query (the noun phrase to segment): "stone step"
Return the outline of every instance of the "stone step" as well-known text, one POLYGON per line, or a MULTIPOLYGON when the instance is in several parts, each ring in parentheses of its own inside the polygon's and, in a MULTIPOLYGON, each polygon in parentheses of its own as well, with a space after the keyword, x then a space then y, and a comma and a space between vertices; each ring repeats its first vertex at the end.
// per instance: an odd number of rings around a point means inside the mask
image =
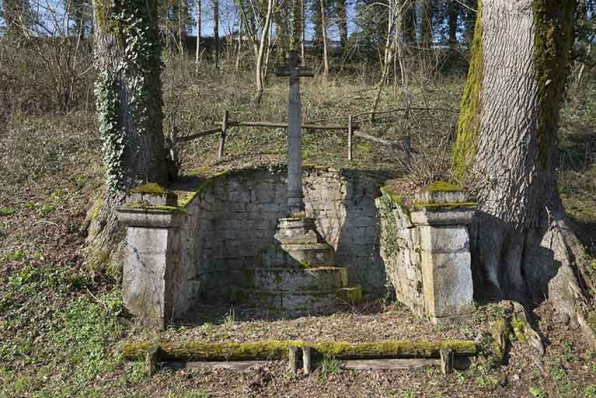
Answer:
POLYGON ((344 302, 352 305, 357 303, 362 300, 362 289, 360 285, 349 287, 344 287, 338 290, 338 298, 344 302))
POLYGON ((256 289, 267 290, 273 290, 291 292, 296 292, 318 290, 331 290, 343 288, 348 286, 348 274, 347 269, 338 267, 326 266, 325 267, 309 268, 300 269, 276 268, 261 268, 247 269, 243 271, 250 286, 256 289))
POLYGON ((243 289, 236 292, 236 304, 249 304, 260 310, 266 310, 270 312, 283 314, 289 316, 298 316, 308 314, 326 314, 336 312, 342 304, 348 303, 352 304, 356 302, 351 299, 361 299, 361 288, 359 286, 329 290, 317 290, 297 292, 291 292, 276 290, 243 289))
POLYGON ((327 266, 331 264, 335 264, 335 253, 332 247, 325 243, 311 243, 307 244, 294 244, 272 245, 260 251, 259 266, 265 268, 306 268, 322 266, 327 266))

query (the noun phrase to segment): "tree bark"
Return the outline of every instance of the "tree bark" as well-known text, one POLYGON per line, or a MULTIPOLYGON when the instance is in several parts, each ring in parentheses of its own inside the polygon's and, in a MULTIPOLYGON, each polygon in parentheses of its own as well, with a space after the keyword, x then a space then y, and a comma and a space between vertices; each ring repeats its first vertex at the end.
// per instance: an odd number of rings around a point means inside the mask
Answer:
POLYGON ((422 16, 421 39, 421 44, 424 49, 429 49, 433 43, 433 13, 434 15, 433 5, 431 0, 422 0, 422 16))
POLYGON ((337 22, 338 26, 341 47, 343 52, 347 49, 349 34, 348 28, 347 9, 346 0, 337 0, 336 5, 337 22))
POLYGON ((196 18, 197 40, 196 44, 195 65, 195 73, 197 74, 199 73, 200 55, 201 46, 200 43, 201 39, 202 23, 202 7, 201 0, 196 0, 196 18))
POLYGON ((219 69, 219 0, 213 0, 213 7, 214 25, 213 29, 214 41, 214 65, 216 70, 219 69))
POLYGON ((325 15, 325 11, 326 9, 325 4, 325 0, 320 0, 321 24, 322 37, 323 45, 323 53, 324 73, 324 77, 327 78, 329 71, 328 49, 327 36, 327 27, 325 15))
POLYGON ((460 4, 454 1, 450 1, 447 5, 448 9, 448 38, 449 46, 454 50, 457 46, 458 41, 457 38, 458 18, 460 11, 460 4))
POLYGON ((416 16, 415 9, 415 5, 413 0, 406 0, 403 7, 404 16, 403 19, 403 35, 404 41, 406 45, 411 45, 416 43, 416 26, 415 22, 416 16))
POLYGON ((99 120, 100 132, 103 142, 103 157, 106 170, 106 184, 102 199, 95 204, 88 217, 88 242, 93 261, 109 262, 113 254, 119 251, 123 230, 118 224, 113 209, 124 201, 127 190, 147 182, 154 182, 163 185, 167 184, 167 168, 162 125, 161 47, 158 35, 156 2, 121 0, 94 0, 94 19, 96 67, 99 72, 95 90, 99 120))
MULTIPOLYGON (((476 286, 486 285, 487 289, 475 290, 491 293, 493 298, 510 298, 529 304, 549 297, 561 313, 584 325, 587 316, 583 308, 585 297, 581 287, 585 281, 581 276, 584 268, 582 249, 566 222, 564 210, 556 188, 556 137, 561 97, 564 89, 571 42, 574 1, 532 0, 482 0, 473 46, 471 66, 463 98, 454 155, 454 172, 468 183, 472 194, 479 203, 479 211, 471 228, 472 258, 476 286)), ((593 334, 587 326, 586 334, 593 334)))
POLYGON ((256 66, 256 72, 257 94, 259 99, 262 94, 263 90, 263 60, 265 52, 265 48, 269 34, 274 5, 274 0, 269 0, 268 3, 267 14, 264 25, 261 31, 261 34, 258 52, 256 66))

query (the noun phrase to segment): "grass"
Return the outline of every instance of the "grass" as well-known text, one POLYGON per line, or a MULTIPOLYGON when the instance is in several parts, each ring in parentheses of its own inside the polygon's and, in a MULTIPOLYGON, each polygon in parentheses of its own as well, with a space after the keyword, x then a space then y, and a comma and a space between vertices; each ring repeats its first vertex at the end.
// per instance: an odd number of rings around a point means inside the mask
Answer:
POLYGON ((118 289, 95 296, 81 294, 82 289, 86 289, 88 282, 83 275, 49 265, 26 265, 22 271, 11 276, 2 291, 0 302, 0 332, 4 337, 0 343, 1 380, 0 387, 0 396, 36 395, 41 396, 87 396, 86 391, 91 390, 98 376, 124 366, 118 355, 115 355, 114 344, 122 337, 123 327, 116 322, 115 317, 121 306, 118 289), (46 383, 49 376, 59 379, 59 383, 46 383))

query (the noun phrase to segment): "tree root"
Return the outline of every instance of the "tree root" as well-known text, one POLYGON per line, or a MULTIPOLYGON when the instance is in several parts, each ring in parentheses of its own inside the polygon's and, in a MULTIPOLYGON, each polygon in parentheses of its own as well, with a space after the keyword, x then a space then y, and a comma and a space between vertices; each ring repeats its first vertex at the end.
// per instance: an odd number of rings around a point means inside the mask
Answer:
POLYGON ((576 236, 567 225, 566 221, 562 220, 553 222, 549 230, 543 239, 542 246, 550 249, 554 254, 555 264, 559 266, 556 275, 548 282, 548 295, 562 321, 567 324, 578 325, 581 329, 585 339, 592 348, 596 348, 596 315, 588 300, 591 285, 591 281, 587 279, 585 271, 587 267, 585 263, 587 258, 585 251, 576 236))
POLYGON ((491 345, 494 364, 504 364, 507 360, 509 350, 513 341, 517 341, 527 344, 534 349, 535 353, 539 356, 543 356, 545 352, 543 341, 539 333, 533 327, 529 320, 529 316, 526 310, 520 303, 506 300, 499 303, 499 307, 503 309, 503 316, 498 319, 492 326, 492 338, 491 345))

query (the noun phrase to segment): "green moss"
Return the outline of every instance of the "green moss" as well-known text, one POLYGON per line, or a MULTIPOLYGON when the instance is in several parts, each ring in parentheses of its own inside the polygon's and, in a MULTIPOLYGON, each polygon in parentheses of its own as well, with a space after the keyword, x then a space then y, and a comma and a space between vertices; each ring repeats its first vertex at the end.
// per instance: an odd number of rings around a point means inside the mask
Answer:
POLYGON ((424 189, 425 192, 457 192, 461 191, 461 188, 451 183, 443 181, 438 181, 429 185, 425 188, 424 189))
POLYGON ((352 305, 357 303, 362 300, 362 289, 360 285, 351 287, 339 289, 339 299, 343 300, 352 305))
POLYGON ((429 210, 441 210, 464 209, 474 209, 478 207, 477 203, 469 202, 449 202, 445 203, 423 202, 415 202, 412 207, 416 210, 420 210, 424 209, 429 210))
POLYGON ((457 180, 463 182, 469 169, 473 162, 476 155, 478 140, 480 133, 480 116, 482 107, 481 94, 484 75, 484 60, 482 34, 482 0, 478 0, 478 9, 474 37, 470 53, 471 54, 469 71, 460 106, 460 114, 457 127, 456 140, 452 154, 452 170, 457 180))
POLYGON ((499 318, 494 324, 492 330, 492 349, 494 361, 497 363, 502 363, 506 355, 507 350, 509 342, 509 338, 511 330, 509 322, 504 318, 499 318))
POLYGON ((281 272, 276 272, 274 279, 274 283, 277 285, 281 284, 283 281, 283 279, 281 275, 281 272))
POLYGON ((526 342, 528 338, 526 334, 528 329, 530 327, 527 323, 525 319, 521 316, 517 314, 513 314, 511 321, 511 325, 516 339, 521 342, 526 342))
POLYGON ((557 132, 559 119, 560 101, 564 92, 569 65, 569 56, 573 38, 572 32, 575 1, 543 0, 533 0, 532 4, 535 23, 535 55, 534 53, 536 80, 538 85, 539 111, 538 128, 539 156, 542 167, 547 170, 552 161, 551 157, 555 154, 554 150, 557 144, 557 132))
POLYGON ((476 355, 478 351, 475 342, 466 340, 442 341, 408 341, 398 340, 370 343, 328 342, 312 343, 291 340, 238 343, 207 343, 192 340, 180 342, 127 342, 124 346, 122 352, 123 358, 129 360, 142 360, 146 351, 157 344, 160 348, 161 358, 165 360, 231 360, 254 359, 286 359, 289 346, 294 345, 300 347, 308 345, 319 355, 341 359, 364 358, 439 357, 439 350, 443 348, 451 348, 459 355, 476 355))
POLYGON ((244 269, 243 271, 242 269, 243 286, 247 288, 254 288, 255 286, 255 270, 253 269, 244 269))
POLYGON ((160 196, 164 196, 170 194, 171 192, 156 183, 148 183, 135 188, 129 190, 128 194, 147 194, 160 196))
POLYGON ((395 193, 393 189, 387 186, 382 186, 380 189, 382 195, 392 203, 400 207, 403 213, 410 219, 410 211, 409 207, 404 204, 404 201, 402 196, 395 193))
POLYGON ((97 219, 100 213, 104 201, 104 197, 103 193, 100 193, 100 194, 96 200, 93 207, 89 213, 87 217, 88 222, 89 221, 93 221, 97 219))
POLYGON ((160 211, 169 212, 182 213, 186 213, 186 210, 182 208, 174 206, 154 205, 150 205, 144 202, 139 202, 135 203, 126 204, 125 208, 142 210, 151 211, 160 211))

